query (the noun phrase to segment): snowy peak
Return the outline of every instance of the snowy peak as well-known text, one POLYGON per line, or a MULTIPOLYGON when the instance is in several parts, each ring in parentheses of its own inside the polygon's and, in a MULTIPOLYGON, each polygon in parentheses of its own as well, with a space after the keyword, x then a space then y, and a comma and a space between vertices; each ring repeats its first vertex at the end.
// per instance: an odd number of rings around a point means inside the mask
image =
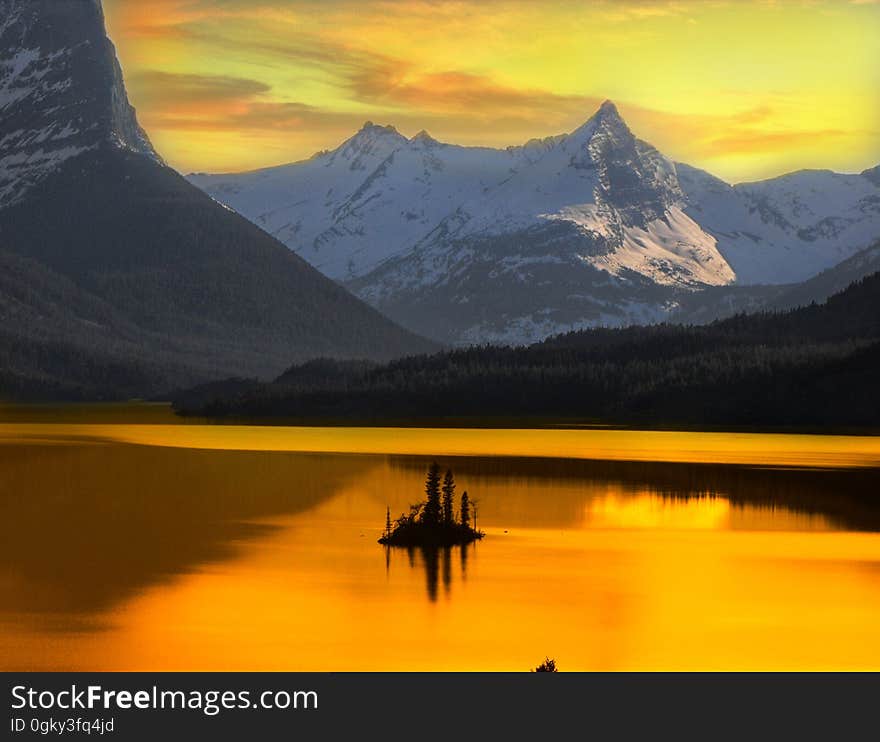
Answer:
POLYGON ((744 284, 779 284, 803 281, 840 262, 873 243, 880 233, 880 178, 876 169, 857 174, 841 174, 826 170, 802 170, 767 180, 733 186, 701 170, 678 164, 676 169, 687 200, 686 213, 717 239, 719 249, 736 272, 738 282, 744 284))
POLYGON ((367 121, 359 131, 335 150, 329 154, 329 165, 337 164, 340 160, 346 163, 351 171, 367 171, 375 168, 398 148, 407 144, 408 140, 392 126, 380 126, 367 121))
POLYGON ((254 175, 201 176, 193 182, 275 235, 312 264, 404 324, 454 342, 540 337, 556 331, 595 324, 613 324, 661 319, 682 295, 732 283, 777 283, 800 280, 842 260, 880 234, 880 203, 877 168, 855 176, 809 170, 764 183, 733 186, 687 165, 677 165, 632 132, 613 102, 607 101, 572 133, 531 140, 523 145, 498 149, 439 143, 423 130, 408 140, 393 128, 369 123, 336 150, 310 161, 254 175))
POLYGON ((332 278, 346 282, 363 277, 389 260, 413 251, 448 252, 452 243, 529 231, 530 244, 544 243, 533 231, 547 229, 553 254, 531 255, 529 261, 563 259, 584 262, 614 276, 631 271, 664 283, 688 285, 728 283, 734 277, 714 248, 714 241, 679 211, 684 199, 673 164, 653 148, 635 137, 612 102, 606 101, 582 126, 570 134, 532 140, 521 146, 498 149, 442 144, 423 131, 406 140, 396 129, 367 122, 357 133, 332 152, 308 162, 241 176, 197 176, 192 180, 216 198, 247 215, 332 278), (569 235, 564 244, 556 236, 569 235))
POLYGON ((355 138, 373 138, 389 136, 405 141, 405 137, 403 137, 393 125, 379 125, 375 124, 371 121, 366 121, 357 134, 355 138))
POLYGON ((668 209, 683 202, 684 198, 676 176, 674 164, 649 144, 637 139, 624 120, 613 102, 607 99, 589 120, 569 136, 563 146, 571 155, 571 165, 576 168, 596 169, 598 180, 595 196, 597 201, 619 211, 625 225, 644 227, 651 221, 662 217, 668 209))
POLYGON ((583 124, 567 137, 570 143, 581 144, 587 143, 592 139, 597 136, 608 141, 610 146, 623 144, 635 138, 620 114, 615 104, 607 99, 594 114, 583 124))
POLYGON ((106 33, 100 0, 0 0, 0 176, 0 208, 18 200, 33 186, 71 157, 104 146, 123 148, 158 159, 129 102, 114 48, 106 33))
POLYGON ((439 141, 435 139, 425 130, 422 130, 410 139, 410 143, 418 147, 429 148, 442 145, 439 141))
POLYGON ((605 100, 596 111, 581 128, 587 127, 591 125, 602 126, 613 129, 621 129, 631 135, 628 127, 614 102, 610 100, 605 100))

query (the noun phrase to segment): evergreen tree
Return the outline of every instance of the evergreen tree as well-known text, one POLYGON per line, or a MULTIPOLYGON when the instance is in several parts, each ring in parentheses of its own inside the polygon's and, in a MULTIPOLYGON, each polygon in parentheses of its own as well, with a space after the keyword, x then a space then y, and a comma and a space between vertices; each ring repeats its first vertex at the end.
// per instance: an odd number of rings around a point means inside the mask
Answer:
POLYGON ((442 491, 442 519, 445 525, 454 523, 454 495, 456 487, 452 470, 448 469, 443 480, 442 491))
POLYGON ((385 532, 385 536, 389 536, 392 531, 392 524, 390 516, 390 505, 386 509, 386 519, 385 532))
POLYGON ((462 493, 461 504, 461 524, 467 527, 470 527, 470 504, 467 491, 462 493))
POLYGON ((430 467, 427 475, 425 484, 426 500, 422 514, 422 521, 427 525, 435 525, 439 524, 441 517, 441 478, 439 465, 435 462, 430 467))

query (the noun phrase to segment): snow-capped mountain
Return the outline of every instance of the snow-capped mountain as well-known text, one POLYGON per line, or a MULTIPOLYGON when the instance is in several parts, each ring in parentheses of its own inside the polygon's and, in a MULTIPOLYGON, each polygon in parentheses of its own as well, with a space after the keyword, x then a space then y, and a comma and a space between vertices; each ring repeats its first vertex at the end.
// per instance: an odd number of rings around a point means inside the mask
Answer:
POLYGON ((340 281, 363 275, 389 257, 404 252, 465 201, 469 201, 507 177, 518 162, 525 160, 534 150, 528 147, 510 151, 442 145, 423 132, 408 140, 391 126, 378 126, 368 121, 361 130, 335 150, 317 154, 308 161, 234 176, 191 175, 190 180, 218 200, 236 209, 301 255, 327 275, 340 281))
POLYGON ((738 284, 782 284, 805 280, 838 263, 868 246, 880 236, 880 180, 877 176, 878 168, 858 174, 840 174, 825 170, 803 170, 769 180, 732 186, 705 172, 679 163, 677 169, 679 181, 687 195, 687 213, 717 240, 718 248, 735 272, 738 284))
POLYGON ((803 172, 766 182, 731 186, 702 171, 673 162, 631 132, 611 101, 574 132, 501 150, 440 144, 423 132, 409 140, 392 128, 369 124, 335 151, 320 154, 306 162, 239 175, 191 175, 191 181, 261 226, 327 274, 408 327, 450 342, 530 342, 552 333, 598 324, 616 325, 663 320, 692 292, 731 284, 790 283, 808 278, 864 248, 880 235, 879 190, 876 168, 861 175, 803 172))
POLYGON ((463 204, 414 247, 349 284, 360 295, 390 315, 406 317, 423 332, 459 342, 532 342, 556 332, 597 324, 617 325, 660 320, 673 304, 677 293, 708 285, 725 285, 733 280, 734 274, 716 248, 715 241, 684 213, 685 197, 678 184, 674 165, 651 146, 634 138, 613 104, 607 101, 590 120, 569 136, 556 140, 540 157, 523 164, 501 184, 474 200, 463 204))
POLYGON ((26 192, 69 159, 108 143, 158 159, 126 96, 122 75, 112 43, 105 34, 95 34, 95 28, 103 29, 103 14, 100 0, 80 0, 75 6, 55 0, 0 0, 0 208, 19 200, 26 192))
POLYGON ((388 259, 406 254, 419 244, 442 244, 465 237, 507 234, 560 221, 579 226, 582 259, 614 274, 629 268, 663 283, 726 283, 734 278, 708 236, 682 212, 685 197, 677 183, 674 165, 646 143, 636 140, 611 102, 606 102, 595 116, 571 135, 546 138, 503 150, 442 144, 423 132, 408 140, 391 127, 378 127, 369 122, 356 135, 332 152, 322 153, 305 162, 233 176, 192 175, 190 180, 218 199, 243 213, 333 278, 345 281, 361 278, 388 259))

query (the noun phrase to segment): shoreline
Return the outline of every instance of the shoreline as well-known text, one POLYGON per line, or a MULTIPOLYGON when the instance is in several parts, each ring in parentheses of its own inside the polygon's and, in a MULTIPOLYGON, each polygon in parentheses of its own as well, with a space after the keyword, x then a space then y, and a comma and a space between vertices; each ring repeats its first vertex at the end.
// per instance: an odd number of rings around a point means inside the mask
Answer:
POLYGON ((171 402, 142 400, 90 402, 0 402, 0 426, 10 424, 91 424, 202 426, 264 428, 321 428, 475 430, 580 430, 677 433, 836 436, 867 438, 880 437, 880 426, 868 428, 858 427, 770 426, 703 425, 678 423, 667 421, 616 421, 550 416, 472 416, 384 418, 294 417, 214 417, 192 416, 176 413, 171 402))
POLYGON ((0 443, 53 439, 61 441, 100 441, 163 447, 239 451, 264 451, 309 453, 462 457, 536 458, 813 468, 880 468, 880 437, 778 433, 739 433, 616 429, 590 429, 371 427, 298 426, 294 427, 237 425, 140 423, 0 422, 0 443))

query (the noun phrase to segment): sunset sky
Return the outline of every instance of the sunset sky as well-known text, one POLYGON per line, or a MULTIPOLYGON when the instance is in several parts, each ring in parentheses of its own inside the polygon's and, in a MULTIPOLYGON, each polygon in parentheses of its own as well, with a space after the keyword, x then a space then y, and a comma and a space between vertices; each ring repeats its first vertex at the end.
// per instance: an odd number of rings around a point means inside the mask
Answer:
POLYGON ((603 99, 613 98, 635 133, 676 159, 701 166, 733 182, 764 177, 804 167, 859 171, 880 161, 880 0, 799 0, 562 2, 383 0, 104 0, 110 33, 117 45, 132 99, 143 125, 168 162, 181 170, 223 171, 249 169, 297 160, 339 144, 367 120, 392 124, 409 137, 424 128, 438 139, 455 143, 503 146, 571 130, 588 118, 603 99))

